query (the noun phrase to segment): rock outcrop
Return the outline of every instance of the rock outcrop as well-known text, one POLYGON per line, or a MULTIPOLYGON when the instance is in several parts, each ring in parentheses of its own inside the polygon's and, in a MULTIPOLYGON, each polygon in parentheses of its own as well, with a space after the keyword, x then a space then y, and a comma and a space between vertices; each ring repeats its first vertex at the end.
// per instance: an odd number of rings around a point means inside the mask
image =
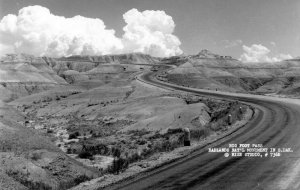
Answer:
POLYGON ((28 95, 50 89, 56 86, 64 85, 68 84, 64 79, 57 75, 57 73, 53 71, 53 69, 47 65, 45 61, 41 58, 23 54, 18 55, 10 54, 0 60, 0 78, 1 92, 6 95, 0 98, 5 101, 9 101, 15 99, 19 97, 28 95))
POLYGON ((263 94, 273 93, 286 94, 294 94, 292 93, 300 94, 298 91, 300 84, 300 59, 292 59, 274 63, 244 63, 229 56, 221 56, 213 53, 207 50, 202 50, 196 55, 188 56, 188 60, 173 70, 169 71, 169 74, 167 80, 184 86, 225 91, 258 93, 263 94))

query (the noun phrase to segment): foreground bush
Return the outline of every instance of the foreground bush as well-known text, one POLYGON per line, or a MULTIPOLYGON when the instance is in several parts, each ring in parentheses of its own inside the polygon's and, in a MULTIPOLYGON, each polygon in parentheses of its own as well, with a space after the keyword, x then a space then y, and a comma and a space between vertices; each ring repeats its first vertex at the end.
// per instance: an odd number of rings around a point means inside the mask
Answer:
POLYGON ((191 140, 195 140, 198 141, 202 139, 203 138, 204 138, 208 137, 211 133, 210 129, 206 127, 201 127, 203 128, 196 129, 192 129, 191 132, 191 140))
POLYGON ((93 157, 93 156, 90 152, 86 151, 83 151, 79 153, 78 156, 79 158, 86 159, 92 159, 93 157))
POLYGON ((111 173, 118 174, 123 171, 127 169, 129 167, 129 163, 128 159, 124 158, 120 157, 122 158, 116 158, 114 159, 112 164, 109 168, 108 171, 111 173))

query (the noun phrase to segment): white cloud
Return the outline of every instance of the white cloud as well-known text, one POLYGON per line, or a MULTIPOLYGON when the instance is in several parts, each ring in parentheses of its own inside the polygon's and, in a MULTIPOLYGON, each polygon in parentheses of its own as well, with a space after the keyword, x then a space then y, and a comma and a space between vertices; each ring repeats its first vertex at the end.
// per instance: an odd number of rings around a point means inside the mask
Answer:
POLYGON ((240 60, 244 62, 277 62, 286 59, 291 59, 292 57, 291 55, 287 54, 280 54, 274 57, 271 57, 268 55, 271 51, 266 47, 260 44, 253 44, 249 47, 243 44, 243 47, 244 53, 240 56, 240 60))
POLYGON ((131 9, 122 16, 127 24, 123 29, 125 33, 124 32, 123 39, 123 43, 125 47, 125 51, 130 52, 142 52, 156 56, 164 57, 165 56, 172 56, 177 55, 183 53, 179 47, 181 43, 177 37, 171 33, 174 33, 175 24, 171 16, 167 15, 164 11, 158 11, 148 10, 140 12, 136 9, 131 9))
MULTIPOLYGON (((44 7, 35 5, 37 6, 30 6, 20 9, 18 15, 14 15, 10 14, 3 17, 0 23, 0 47, 5 47, 5 50, 14 49, 14 53, 26 53, 41 56, 45 55, 54 57, 76 55, 91 55, 116 54, 126 52, 137 52, 148 53, 154 56, 165 56, 176 55, 182 53, 179 47, 180 43, 179 39, 172 34, 174 30, 175 25, 172 17, 167 15, 164 11, 148 11, 140 12, 134 8, 123 15, 124 19, 127 25, 124 28, 124 34, 122 39, 115 36, 115 31, 111 29, 107 29, 103 21, 96 18, 88 18, 80 16, 69 18, 53 15, 50 10, 44 7)), ((8 53, 1 48, 1 54, 8 53)))
POLYGON ((280 61, 294 58, 289 54, 279 54, 278 56, 274 57, 273 58, 274 61, 280 61))
POLYGON ((1 44, 13 47, 16 53, 26 53, 41 56, 45 55, 54 56, 66 56, 74 54, 92 54, 90 55, 112 53, 115 51, 121 50, 123 47, 121 40, 115 37, 115 30, 107 30, 102 20, 87 18, 80 16, 76 16, 71 18, 67 18, 51 14, 48 8, 37 6, 30 6, 21 9, 17 15, 7 15, 1 20, 0 29, 1 44))

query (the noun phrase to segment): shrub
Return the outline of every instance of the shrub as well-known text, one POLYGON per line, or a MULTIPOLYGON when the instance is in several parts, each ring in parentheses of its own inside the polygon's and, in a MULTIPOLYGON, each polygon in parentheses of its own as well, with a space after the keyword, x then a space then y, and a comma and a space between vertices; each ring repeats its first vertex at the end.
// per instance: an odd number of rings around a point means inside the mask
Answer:
POLYGON ((73 153, 71 148, 67 148, 67 154, 72 154, 73 153))
POLYGON ((53 130, 51 129, 47 129, 47 133, 53 133, 53 130))
POLYGON ((85 175, 81 175, 79 176, 74 179, 75 185, 77 185, 85 181, 89 180, 91 179, 87 176, 85 175))
POLYGON ((90 152, 86 151, 83 151, 79 153, 78 156, 79 158, 86 159, 92 159, 93 157, 93 156, 90 152))
POLYGON ((220 121, 218 122, 212 123, 209 125, 210 129, 214 131, 218 131, 222 129, 224 125, 228 125, 226 124, 222 125, 222 123, 225 123, 220 121))
POLYGON ((36 161, 37 160, 41 159, 41 153, 35 152, 33 153, 32 154, 31 159, 36 161))
POLYGON ((121 172, 127 169, 129 165, 129 163, 128 159, 124 158, 126 159, 122 158, 115 158, 113 161, 113 162, 110 168, 109 167, 109 172, 114 173, 119 174, 119 172, 121 172))
POLYGON ((139 139, 135 142, 139 145, 143 145, 147 143, 148 142, 144 139, 139 139))
POLYGON ((121 153, 120 149, 117 147, 113 147, 112 152, 113 156, 116 157, 120 157, 121 153))
POLYGON ((205 137, 209 136, 210 132, 209 128, 205 128, 207 127, 203 128, 197 129, 192 129, 191 132, 191 139, 200 140, 201 138, 205 138, 205 137))
POLYGON ((128 159, 130 163, 136 162, 136 161, 140 160, 141 157, 140 156, 137 152, 135 152, 131 154, 128 159))
POLYGON ((74 139, 78 137, 79 136, 75 133, 71 133, 69 136, 69 139, 74 139))

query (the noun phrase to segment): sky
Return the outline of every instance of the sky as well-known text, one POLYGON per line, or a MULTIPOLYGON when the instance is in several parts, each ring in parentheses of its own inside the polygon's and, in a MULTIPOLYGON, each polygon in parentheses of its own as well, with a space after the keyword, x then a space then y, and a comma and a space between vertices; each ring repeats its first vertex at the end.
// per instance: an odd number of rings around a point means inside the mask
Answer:
POLYGON ((141 52, 161 57, 177 55, 183 53, 188 55, 197 53, 204 48, 218 54, 232 56, 246 62, 271 61, 279 61, 283 59, 300 56, 300 0, 294 0, 84 0, 0 0, 0 45, 2 52, 13 51, 29 53, 40 55, 65 56, 76 54, 103 54, 137 52, 141 52), (36 12, 40 14, 33 14, 39 19, 33 19, 28 16, 28 12, 36 12), (26 29, 16 20, 22 20, 27 22, 26 29), (41 21, 42 14, 50 20, 45 19, 41 21), (27 6, 39 5, 39 7, 31 8, 27 6), (19 10, 26 8, 28 8, 20 14, 19 10), (15 15, 8 18, 4 19, 9 14, 15 15), (45 26, 42 30, 40 26, 45 26))

